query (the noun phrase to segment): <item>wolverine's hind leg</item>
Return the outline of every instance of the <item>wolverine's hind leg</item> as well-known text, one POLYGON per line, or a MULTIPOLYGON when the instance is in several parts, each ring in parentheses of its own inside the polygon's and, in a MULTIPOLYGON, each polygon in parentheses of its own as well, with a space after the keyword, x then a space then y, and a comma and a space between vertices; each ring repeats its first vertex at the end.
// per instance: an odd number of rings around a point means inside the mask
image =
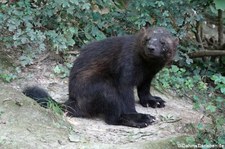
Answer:
POLYGON ((110 82, 104 81, 100 80, 86 82, 81 84, 82 83, 75 82, 78 83, 72 86, 74 88, 70 88, 69 99, 65 104, 67 108, 68 114, 69 116, 82 117, 90 117, 95 116, 99 114, 103 115, 106 122, 106 123, 115 125, 118 124, 119 118, 121 114, 123 111, 123 103, 117 91, 116 87, 113 86, 110 82))
POLYGON ((64 104, 66 110, 65 111, 67 116, 72 117, 88 117, 88 114, 82 111, 77 104, 77 103, 76 99, 70 98, 69 97, 69 101, 68 99, 64 104))

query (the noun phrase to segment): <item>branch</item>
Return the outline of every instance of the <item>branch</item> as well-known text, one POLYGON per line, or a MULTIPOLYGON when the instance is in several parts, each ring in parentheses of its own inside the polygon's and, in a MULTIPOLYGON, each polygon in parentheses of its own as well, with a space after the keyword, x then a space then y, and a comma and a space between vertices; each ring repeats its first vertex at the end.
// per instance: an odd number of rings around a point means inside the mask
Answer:
POLYGON ((194 53, 190 53, 187 55, 191 58, 196 58, 210 56, 225 56, 225 50, 201 50, 203 51, 192 52, 194 53))
POLYGON ((79 50, 75 50, 71 51, 68 51, 65 53, 73 55, 78 55, 80 53, 79 50))

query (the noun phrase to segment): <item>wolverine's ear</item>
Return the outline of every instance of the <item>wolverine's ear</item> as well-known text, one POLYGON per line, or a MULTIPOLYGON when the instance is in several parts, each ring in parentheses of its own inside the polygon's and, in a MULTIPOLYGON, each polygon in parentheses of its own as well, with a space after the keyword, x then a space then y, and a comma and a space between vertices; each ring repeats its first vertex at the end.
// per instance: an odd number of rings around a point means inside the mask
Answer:
POLYGON ((145 36, 147 33, 147 31, 150 27, 150 23, 148 22, 147 21, 144 27, 142 27, 141 31, 145 36))
POLYGON ((145 27, 147 30, 150 26, 150 23, 148 22, 146 22, 145 27))

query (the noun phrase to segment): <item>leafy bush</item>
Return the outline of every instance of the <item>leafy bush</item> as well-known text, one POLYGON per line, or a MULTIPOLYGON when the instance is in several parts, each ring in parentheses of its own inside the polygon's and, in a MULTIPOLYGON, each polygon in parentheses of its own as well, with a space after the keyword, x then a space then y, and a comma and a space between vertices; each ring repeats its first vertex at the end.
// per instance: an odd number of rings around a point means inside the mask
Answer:
POLYGON ((178 66, 174 65, 172 65, 171 68, 165 68, 156 76, 157 82, 155 82, 158 89, 160 89, 160 85, 161 86, 164 88, 169 88, 178 91, 177 93, 183 94, 185 92, 193 90, 204 91, 207 89, 207 83, 203 82, 203 81, 200 75, 195 75, 191 77, 190 73, 184 68, 179 68, 178 66))
POLYGON ((1 33, 0 38, 3 43, 8 47, 21 47, 23 50, 23 54, 20 58, 23 65, 31 64, 36 55, 46 49, 46 44, 51 44, 51 50, 58 51, 62 51, 66 50, 70 47, 75 45, 81 46, 82 44, 92 40, 97 40, 105 38, 106 34, 110 34, 113 32, 110 26, 114 25, 117 30, 114 30, 114 32, 118 31, 118 32, 122 31, 116 25, 114 18, 112 16, 116 11, 117 7, 111 0, 97 1, 80 0, 62 1, 55 0, 51 1, 46 1, 42 0, 38 1, 33 1, 25 0, 7 4, 1 4, 0 9, 0 31, 1 33))
POLYGON ((52 0, 53 1, 38 0, 30 1, 28 0, 22 1, 14 1, 6 3, 1 2, 0 11, 0 33, 1 31, 0 39, 7 47, 19 47, 23 50, 23 54, 20 58, 22 65, 32 64, 33 60, 36 56, 39 53, 46 49, 46 45, 50 45, 51 50, 58 52, 59 51, 64 51, 75 45, 80 46, 89 41, 102 39, 108 36, 134 32, 141 27, 148 21, 153 25, 161 26, 165 26, 173 32, 182 37, 186 35, 188 29, 191 30, 196 21, 202 19, 201 13, 197 14, 196 12, 204 11, 203 6, 207 6, 212 2, 210 1, 206 2, 202 0, 197 2, 195 0, 189 1, 180 1, 176 0, 162 1, 161 0, 153 1, 144 0, 140 3, 139 1, 129 1, 119 0, 115 1, 109 0, 74 0, 66 1, 52 0))
POLYGON ((207 76, 202 76, 197 73, 192 73, 188 72, 185 68, 180 68, 174 65, 172 65, 170 69, 165 67, 156 77, 155 85, 158 89, 162 89, 161 87, 165 88, 169 88, 175 91, 182 97, 184 95, 193 100, 194 105, 194 109, 203 111, 206 117, 210 118, 210 120, 204 123, 200 121, 196 128, 196 137, 188 137, 187 140, 188 143, 194 145, 198 144, 207 145, 219 145, 225 144, 225 131, 224 127, 225 121, 225 77, 219 74, 215 74, 210 76, 210 72, 207 76), (214 87, 210 86, 205 80, 204 78, 209 78, 214 87))

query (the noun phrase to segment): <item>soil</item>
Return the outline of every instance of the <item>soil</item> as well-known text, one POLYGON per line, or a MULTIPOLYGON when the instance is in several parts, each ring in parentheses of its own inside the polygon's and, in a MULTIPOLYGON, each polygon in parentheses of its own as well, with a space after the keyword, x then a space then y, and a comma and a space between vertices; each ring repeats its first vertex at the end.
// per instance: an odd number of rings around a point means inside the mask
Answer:
POLYGON ((10 84, 0 83, 0 94, 0 148, 73 148, 154 148, 177 148, 180 139, 184 141, 183 136, 189 136, 194 134, 193 126, 199 122, 205 120, 205 118, 201 112, 193 110, 191 101, 188 99, 180 98, 167 92, 159 92, 153 89, 153 94, 162 97, 166 102, 166 108, 155 109, 151 108, 145 108, 141 106, 137 102, 136 106, 137 112, 146 113, 156 116, 157 120, 154 124, 142 129, 119 126, 107 125, 102 119, 98 118, 87 119, 85 118, 71 118, 58 115, 48 109, 44 109, 31 99, 24 96, 21 92, 24 87, 28 86, 37 85, 46 89, 54 99, 60 102, 66 101, 68 97, 68 78, 61 78, 52 72, 56 64, 56 63, 48 58, 39 63, 23 68, 17 79, 10 84))

